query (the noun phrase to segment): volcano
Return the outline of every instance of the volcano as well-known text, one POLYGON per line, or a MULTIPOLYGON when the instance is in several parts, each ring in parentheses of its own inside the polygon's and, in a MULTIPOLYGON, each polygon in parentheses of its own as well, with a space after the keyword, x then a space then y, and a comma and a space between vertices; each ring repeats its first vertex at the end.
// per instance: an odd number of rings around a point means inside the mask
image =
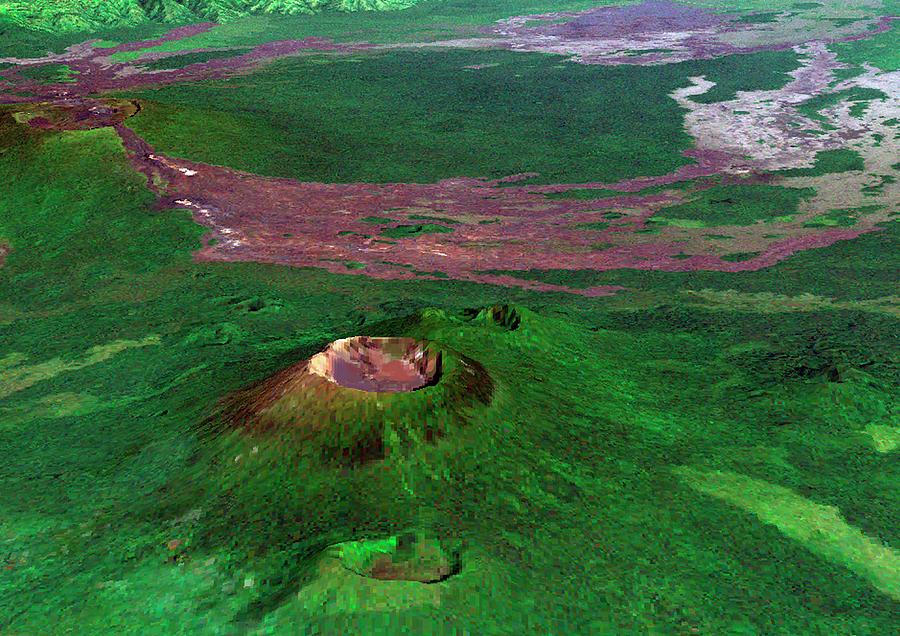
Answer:
POLYGON ((370 392, 404 392, 416 390, 431 384, 436 380, 440 372, 441 354, 437 351, 429 350, 422 342, 409 338, 384 338, 360 336, 335 341, 324 351, 310 359, 308 369, 310 373, 320 376, 337 385, 352 389, 370 392))
POLYGON ((259 439, 258 443, 272 443, 291 453, 302 449, 318 449, 326 460, 355 465, 384 458, 389 452, 385 439, 386 427, 405 438, 431 443, 471 421, 475 413, 492 402, 494 383, 485 368, 475 360, 430 341, 404 337, 353 336, 334 341, 314 355, 230 395, 206 422, 214 430, 240 430, 259 439))

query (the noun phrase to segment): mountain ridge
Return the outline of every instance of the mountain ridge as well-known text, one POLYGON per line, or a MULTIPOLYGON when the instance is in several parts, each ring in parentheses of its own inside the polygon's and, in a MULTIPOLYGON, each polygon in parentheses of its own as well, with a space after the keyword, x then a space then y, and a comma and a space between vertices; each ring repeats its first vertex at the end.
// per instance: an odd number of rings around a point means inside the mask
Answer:
POLYGON ((0 1, 0 22, 8 22, 31 30, 55 32, 86 31, 110 27, 133 26, 148 22, 157 22, 177 24, 204 20, 223 22, 254 14, 311 14, 323 11, 383 11, 403 9, 414 5, 419 0, 30 0, 0 1))

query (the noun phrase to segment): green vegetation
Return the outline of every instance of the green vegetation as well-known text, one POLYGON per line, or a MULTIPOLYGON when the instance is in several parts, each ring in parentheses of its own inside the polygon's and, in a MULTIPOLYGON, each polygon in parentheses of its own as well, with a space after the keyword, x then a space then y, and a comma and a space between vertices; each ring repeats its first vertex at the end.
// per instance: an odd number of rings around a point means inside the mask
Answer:
MULTIPOLYGON (((840 43, 834 44, 829 47, 837 53, 839 61, 856 66, 860 66, 864 63, 869 64, 883 71, 893 71, 900 70, 900 49, 897 45, 898 32, 895 21, 893 28, 885 32, 864 40, 847 43, 840 43)), ((896 15, 896 6, 893 15, 896 15)))
MULTIPOLYGON (((855 107, 859 106, 865 108, 866 102, 876 99, 884 99, 888 98, 881 90, 861 87, 854 87, 841 91, 823 94, 812 98, 799 105, 797 109, 799 113, 813 120, 827 121, 826 117, 821 113, 822 110, 835 106, 843 102, 853 102, 855 107)), ((858 112, 854 116, 863 114, 858 112)))
MULTIPOLYGON (((147 21, 148 17, 138 0, 29 0, 28 2, 6 1, 0 2, 0 19, 32 30, 52 32, 63 32, 72 31, 83 32, 101 28, 133 26, 147 21)), ((186 11, 181 17, 186 19, 191 16, 186 11)), ((181 6, 175 3, 169 3, 175 6, 181 6)))
POLYGON ((545 198, 557 200, 562 199, 587 200, 615 197, 628 195, 629 193, 620 191, 600 188, 594 189, 577 188, 575 189, 569 189, 564 191, 544 194, 545 198))
POLYGON ((419 236, 423 234, 440 233, 448 233, 453 231, 453 228, 447 227, 443 225, 431 224, 416 224, 414 225, 400 225, 382 230, 380 235, 392 238, 402 238, 419 236))
MULTIPOLYGON (((884 225, 884 229, 864 235, 853 240, 839 242, 825 249, 803 251, 776 265, 754 272, 727 273, 698 271, 680 273, 638 270, 619 270, 602 272, 560 269, 519 271, 492 270, 487 273, 512 275, 519 278, 579 288, 601 285, 618 285, 631 289, 651 289, 665 297, 679 290, 688 289, 739 290, 750 293, 778 290, 783 294, 794 295, 809 292, 832 298, 855 300, 865 300, 893 296, 896 291, 895 260, 893 246, 900 238, 900 222, 892 221, 884 225), (823 269, 822 258, 827 258, 827 274, 823 269)), ((728 235, 706 235, 711 239, 730 239, 728 235)))
POLYGON ((870 581, 877 588, 896 600, 900 600, 900 553, 865 535, 842 519, 839 510, 832 506, 817 504, 785 488, 737 474, 719 471, 707 473, 683 468, 675 471, 698 490, 733 503, 754 513, 763 521, 776 527, 788 536, 796 539, 827 559, 844 565, 870 581))
POLYGON ((865 195, 870 196, 881 194, 885 186, 896 182, 896 177, 892 175, 871 175, 879 180, 875 183, 870 185, 864 186, 861 190, 865 195))
MULTIPOLYGON (((136 52, 117 54, 114 58, 121 61, 132 59, 147 51, 177 51, 199 48, 252 45, 280 39, 297 39, 314 36, 331 38, 336 41, 358 41, 381 43, 422 40, 427 41, 453 38, 465 33, 477 34, 476 28, 510 16, 565 10, 582 10, 596 5, 596 0, 426 0, 401 11, 357 12, 351 13, 323 12, 313 15, 287 16, 255 15, 226 22, 203 34, 136 52)), ((631 0, 606 0, 609 5, 631 0)))
MULTIPOLYGON (((218 16, 224 23, 203 34, 141 51, 117 54, 113 58, 122 61, 133 59, 148 51, 180 51, 201 48, 257 45, 268 41, 319 36, 342 41, 395 42, 414 39, 431 40, 458 36, 462 29, 473 33, 475 28, 509 16, 555 10, 579 10, 594 6, 593 0, 427 0, 402 11, 323 11, 310 15, 281 15, 265 14, 236 17, 236 12, 218 16)), ((76 0, 43 0, 48 4, 52 2, 54 11, 35 18, 34 3, 0 3, 0 56, 36 57, 50 51, 58 52, 70 45, 89 39, 102 39, 105 44, 151 38, 160 35, 178 24, 206 19, 174 14, 170 15, 167 22, 160 22, 158 13, 151 22, 146 16, 136 12, 124 23, 115 19, 115 13, 105 9, 99 0, 86 0, 93 3, 88 12, 73 13, 76 0), (97 11, 107 13, 107 19, 96 19, 97 11)), ((136 0, 115 0, 109 7, 118 7, 136 0)), ((610 4, 629 0, 606 0, 610 4)))
POLYGON ((696 221, 708 226, 727 225, 747 225, 796 213, 801 201, 816 194, 813 188, 789 188, 766 185, 720 185, 696 193, 686 202, 661 209, 651 222, 664 223, 674 220, 696 221))
POLYGON ((897 541, 896 463, 871 442, 885 428, 893 376, 887 359, 897 320, 874 313, 819 311, 777 319, 748 312, 712 311, 678 299, 683 289, 796 289, 859 299, 893 293, 896 269, 883 232, 797 256, 768 270, 743 274, 638 272, 591 273, 594 282, 622 283, 633 290, 609 301, 445 281, 383 281, 268 265, 196 263, 191 257, 202 231, 182 212, 151 213, 153 198, 127 163, 112 130, 48 134, 0 119, 0 173, 7 188, 0 202, 0 237, 12 247, 0 272, 0 329, 3 339, 0 445, 17 468, 0 476, 0 530, 7 539, 0 607, 5 631, 107 633, 112 622, 120 632, 185 633, 207 630, 294 633, 298 624, 325 633, 422 631, 442 634, 444 616, 473 633, 551 633, 637 631, 888 633, 893 621, 893 599, 862 575, 858 558, 824 550, 703 490, 711 470, 727 471, 795 510, 805 504, 785 491, 801 492, 812 507, 836 506, 856 545, 897 541), (315 352, 331 339, 359 333, 426 337, 480 361, 497 385, 489 410, 436 444, 409 436, 413 428, 387 431, 388 459, 347 470, 306 451, 286 456, 278 440, 235 435, 198 436, 196 428, 223 396, 315 352), (339 570, 319 570, 317 559, 329 545, 395 536, 417 527, 465 542, 460 573, 442 584, 374 588, 339 570), (518 302, 517 321, 470 320, 462 310, 500 301, 518 302), (672 466, 693 466, 684 483, 672 482, 672 466), (706 594, 711 585, 729 594, 706 594))
MULTIPOLYGON (((252 74, 231 79, 129 93, 143 102, 142 111, 127 123, 157 149, 170 154, 267 175, 320 181, 429 182, 456 176, 501 177, 524 172, 540 172, 539 182, 613 181, 634 176, 665 174, 688 162, 681 154, 691 142, 682 125, 682 111, 668 95, 690 76, 703 74, 714 81, 757 74, 758 60, 753 54, 707 61, 647 67, 608 67, 558 63, 557 57, 503 51, 456 51, 400 52, 362 57, 350 64, 343 58, 320 57, 277 61, 252 74), (487 62, 495 66, 463 73, 462 67, 487 62)), ((769 73, 767 81, 785 81, 780 69, 769 73)), ((780 59, 794 63, 794 53, 779 53, 780 59)))
POLYGON ((367 216, 360 219, 360 221, 364 223, 376 224, 380 224, 393 223, 398 221, 387 217, 376 216, 367 216))
POLYGON ((865 162, 858 152, 850 149, 838 149, 820 152, 816 155, 814 166, 810 168, 791 169, 778 171, 778 174, 790 177, 809 177, 840 173, 850 171, 860 171, 865 169, 865 162))
POLYGON ((417 214, 412 214, 407 217, 411 220, 425 220, 434 221, 446 224, 450 224, 452 225, 461 223, 460 221, 443 217, 417 214))
POLYGON ((216 21, 231 20, 255 13, 308 14, 323 10, 352 11, 393 10, 405 8, 415 3, 415 0, 325 0, 321 2, 314 0, 29 0, 28 2, 8 1, 0 2, 0 18, 31 29, 53 32, 88 31, 106 27, 135 26, 150 21, 177 24, 207 20, 216 21))
POLYGON ((839 209, 831 210, 826 214, 818 216, 808 222, 804 223, 804 227, 848 227, 856 224, 861 215, 872 213, 883 209, 883 206, 873 205, 859 208, 839 209))
POLYGON ((833 71, 834 77, 836 81, 842 81, 854 78, 862 75, 865 71, 865 69, 861 67, 852 66, 847 68, 837 69, 833 71))
POLYGON ((161 70, 182 68, 191 64, 201 63, 216 59, 222 59, 242 55, 251 49, 244 48, 242 49, 236 49, 216 51, 210 51, 171 56, 147 62, 141 62, 141 65, 150 70, 161 70))
POLYGON ((61 52, 67 47, 90 39, 101 38, 111 41, 127 41, 153 38, 171 29, 171 26, 150 22, 131 27, 120 27, 101 29, 94 31, 76 31, 52 34, 27 28, 27 27, 5 21, 0 12, 0 56, 23 57, 37 57, 52 52, 61 52))
POLYGON ((33 80, 42 83, 57 83, 61 82, 65 83, 75 81, 73 77, 74 72, 69 66, 61 64, 48 64, 37 66, 25 66, 17 68, 17 74, 27 79, 33 80))
POLYGON ((691 96, 693 102, 706 104, 734 99, 738 90, 749 91, 757 91, 772 90, 782 87, 788 80, 788 73, 800 67, 795 55, 789 55, 779 51, 764 51, 753 55, 753 61, 734 73, 718 73, 713 77, 707 75, 708 80, 715 81, 716 85, 703 94, 691 96))
MULTIPOLYGON (((205 231, 183 210, 161 210, 112 129, 52 133, 20 125, 0 106, 0 448, 6 461, 0 473, 0 634, 524 634, 887 634, 896 632, 900 493, 896 276, 900 222, 751 272, 573 271, 566 269, 493 272, 573 287, 617 284, 625 289, 602 298, 466 283, 406 265, 410 274, 442 280, 374 280, 357 261, 338 261, 345 274, 252 263, 208 263, 193 258, 205 231), (319 351, 334 339, 360 334, 417 337, 448 352, 447 376, 464 372, 463 355, 484 366, 478 383, 459 389, 451 382, 376 403, 381 420, 362 422, 322 401, 283 421, 294 428, 265 434, 232 429, 223 418, 223 400, 319 351), (442 582, 388 581, 372 576, 385 557, 415 572, 451 566, 442 582), (364 433, 382 444, 376 457, 354 455, 364 433), (433 436, 433 424, 449 412, 455 419, 433 436), (307 427, 319 426, 316 439, 297 445, 307 427), (391 408, 405 399, 419 411, 391 408)), ((543 179, 592 180, 662 172, 681 165, 688 141, 667 92, 700 73, 715 81, 778 82, 793 53, 764 73, 756 55, 641 69, 559 66, 559 58, 497 52, 380 54, 348 65, 330 57, 285 61, 232 80, 148 91, 135 127, 164 149, 261 172, 328 181, 504 174, 538 167, 543 179), (471 73, 459 68, 475 60, 499 65, 471 73)), ((692 225, 752 223, 795 211, 810 189, 686 182, 641 193, 684 186, 686 202, 659 212, 662 222, 692 225)), ((545 0, 452 0, 429 23, 437 32, 498 15, 552 8, 545 0)), ((461 227, 439 216, 408 214, 406 208, 363 219, 373 230, 398 239, 461 227)), ((0 53, 56 47, 67 40, 0 25, 0 53)), ((858 156, 844 150, 819 154, 815 167, 778 176, 811 176, 860 169, 858 156)), ((808 223, 843 227, 878 207, 834 210, 808 223)), ((371 16, 390 39, 415 22, 403 11, 371 16)), ((357 17, 325 15, 285 18, 284 24, 341 24, 348 37, 357 17)), ((790 8, 788 0, 747 0, 748 10, 790 8)), ((223 26, 273 24, 276 18, 255 15, 223 26)), ((141 2, 142 10, 178 10, 177 2, 141 2)), ((876 174, 869 191, 883 189, 895 177, 876 174)), ((758 253, 736 251, 723 259, 742 263, 758 253)), ((707 7, 734 8, 729 0, 696 0, 707 7)))
MULTIPOLYGON (((477 3, 470 0, 131 0, 31 0, 27 2, 7 0, 0 3, 0 20, 35 31, 54 33, 82 32, 107 28, 130 27, 153 23, 174 25, 207 20, 232 24, 247 24, 257 18, 295 19, 294 25, 314 24, 321 32, 344 14, 403 14, 403 18, 382 20, 382 26, 393 27, 415 25, 421 28, 444 29, 488 23, 509 16, 584 9, 597 5, 589 0, 483 0, 477 3)), ((753 22, 768 21, 780 10, 811 10, 823 19, 835 18, 828 13, 816 12, 820 5, 812 3, 773 2, 769 0, 749 0, 740 6, 741 10, 755 12, 740 19, 753 22)), ((685 3, 733 12, 735 3, 721 0, 685 0, 685 3)), ((857 2, 844 2, 840 9, 852 12, 857 2)), ((365 22, 348 19, 346 28, 350 29, 365 22)), ((605 0, 606 5, 623 4, 629 0, 605 0)))
MULTIPOLYGON (((667 184, 651 186, 637 191, 631 192, 601 188, 572 188, 559 192, 543 194, 549 199, 564 199, 587 200, 609 198, 619 196, 647 196, 672 190, 681 191, 689 190, 715 183, 719 179, 715 177, 681 181, 667 184)), ((623 215, 617 215, 609 218, 619 218, 623 215)))
POLYGON ((720 259, 727 262, 744 262, 755 258, 760 255, 760 252, 741 252, 724 255, 720 259))

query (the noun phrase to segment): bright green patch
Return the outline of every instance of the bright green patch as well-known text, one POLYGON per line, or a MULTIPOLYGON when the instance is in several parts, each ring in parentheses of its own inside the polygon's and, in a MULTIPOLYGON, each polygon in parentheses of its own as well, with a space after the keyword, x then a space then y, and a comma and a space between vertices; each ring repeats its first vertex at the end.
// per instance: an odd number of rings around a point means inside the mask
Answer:
POLYGON ((837 69, 833 71, 834 76, 837 81, 845 81, 859 76, 866 72, 864 68, 856 66, 851 66, 847 68, 837 69))
POLYGON ((114 355, 129 348, 160 344, 158 336, 149 336, 140 340, 133 341, 125 340, 119 340, 92 347, 80 359, 68 360, 57 358, 30 365, 20 364, 4 370, 0 387, 0 399, 6 398, 14 393, 27 389, 37 383, 51 379, 62 373, 79 370, 85 367, 104 362, 114 355))
POLYGON ((800 542, 813 552, 827 559, 841 564, 868 580, 875 588, 894 599, 900 601, 900 553, 870 537, 846 522, 836 507, 816 503, 784 487, 734 473, 718 471, 702 471, 682 466, 674 471, 692 487, 754 513, 764 523, 773 525, 787 536, 800 542))
POLYGON ((900 448, 900 426, 890 425, 871 424, 866 426, 865 431, 871 438, 873 445, 878 452, 883 453, 888 453, 900 448))
POLYGON ((78 73, 72 70, 69 66, 62 64, 48 64, 37 66, 19 66, 16 72, 23 77, 43 84, 56 83, 70 83, 75 81, 73 76, 78 73))

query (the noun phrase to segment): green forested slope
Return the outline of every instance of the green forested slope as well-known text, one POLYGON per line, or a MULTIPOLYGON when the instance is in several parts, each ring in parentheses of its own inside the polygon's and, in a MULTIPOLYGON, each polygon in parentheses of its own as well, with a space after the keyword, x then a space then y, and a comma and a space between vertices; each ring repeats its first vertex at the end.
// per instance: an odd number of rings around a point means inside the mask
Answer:
POLYGON ((176 23, 203 20, 223 21, 255 13, 275 13, 286 14, 311 13, 324 10, 354 11, 399 9, 414 5, 417 0, 28 0, 0 1, 0 21, 7 21, 24 27, 48 31, 84 31, 105 27, 136 25, 150 20, 176 23))

